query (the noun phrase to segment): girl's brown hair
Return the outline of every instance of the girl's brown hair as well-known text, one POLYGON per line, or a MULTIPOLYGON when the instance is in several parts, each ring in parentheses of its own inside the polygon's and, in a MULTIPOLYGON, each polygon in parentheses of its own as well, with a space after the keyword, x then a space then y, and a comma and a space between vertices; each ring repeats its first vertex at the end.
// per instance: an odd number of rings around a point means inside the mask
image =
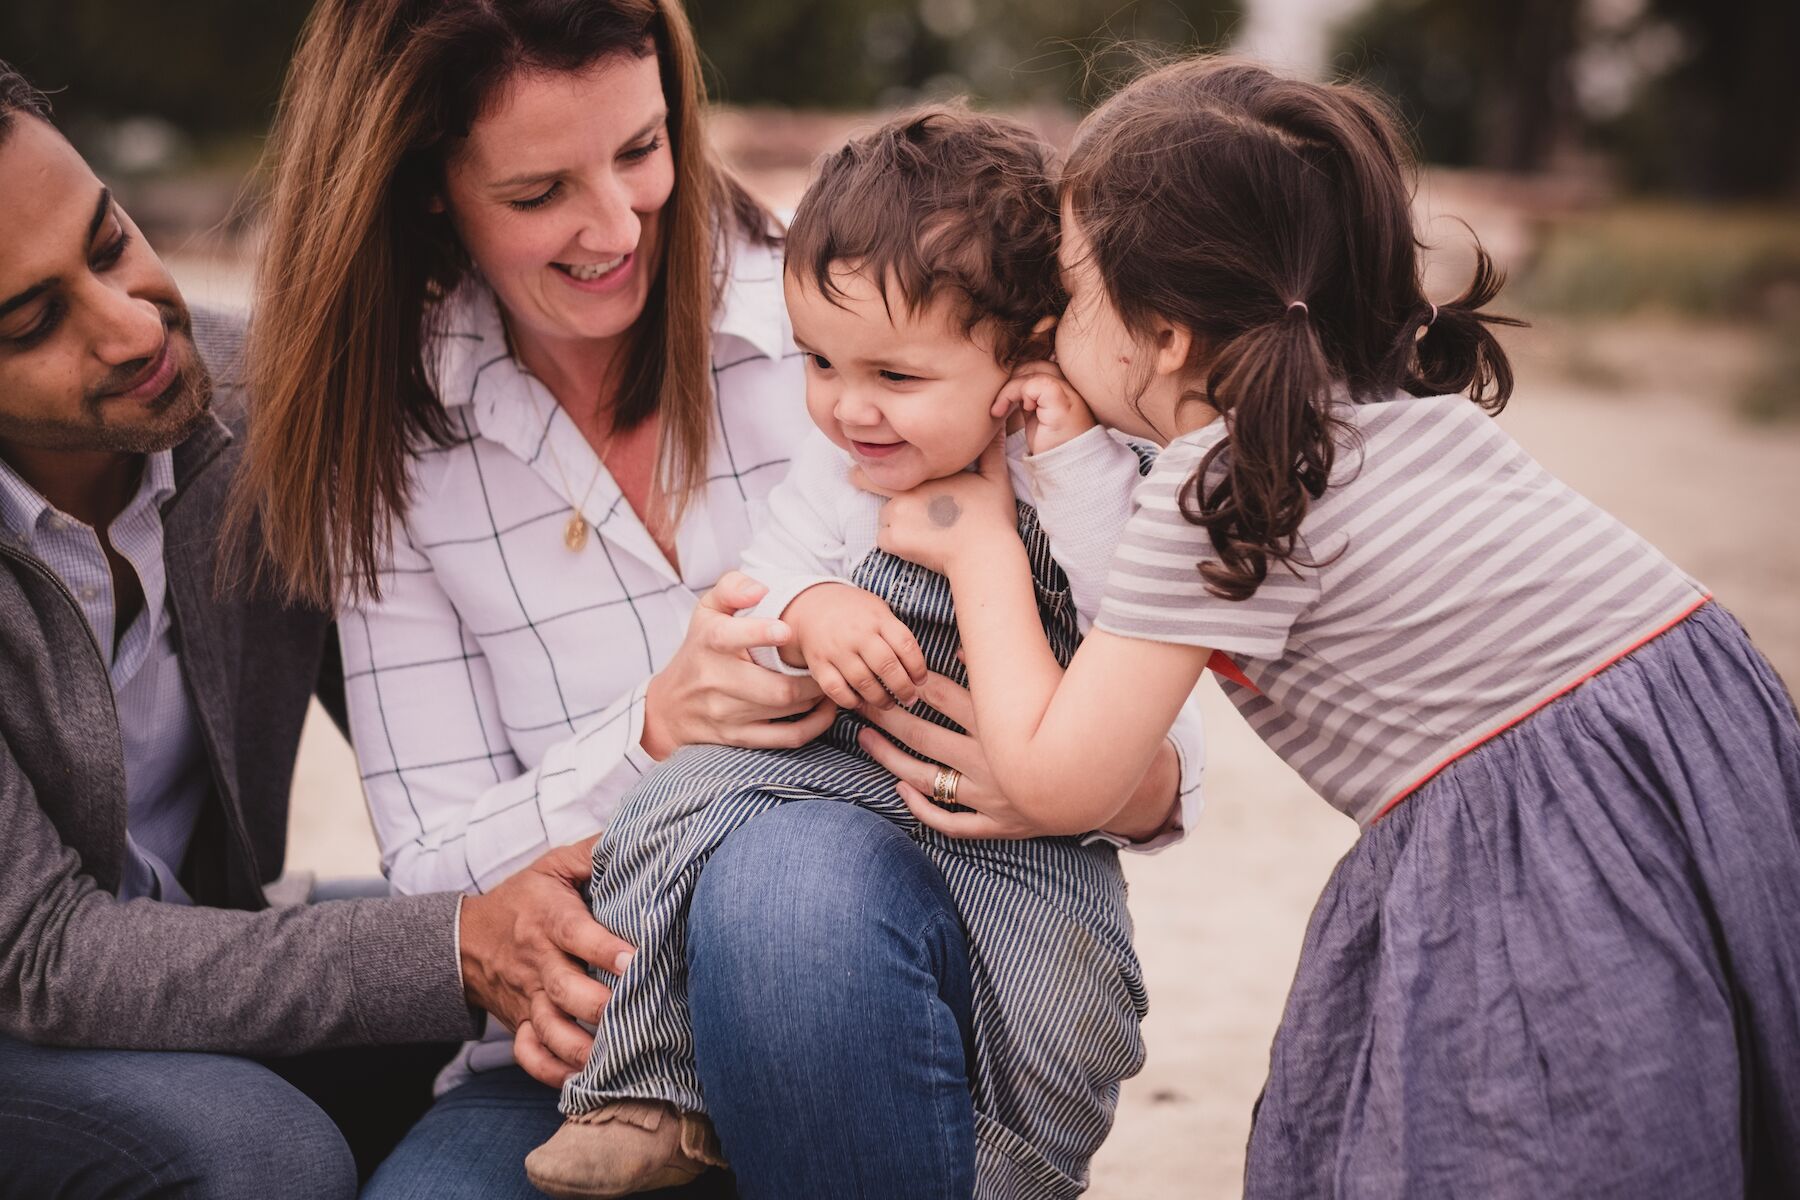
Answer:
POLYGON ((428 211, 442 187, 444 161, 506 79, 518 70, 575 71, 617 55, 658 56, 676 172, 654 281, 622 367, 614 424, 623 430, 660 415, 659 476, 675 520, 705 478, 711 404, 709 333, 732 233, 767 239, 771 221, 711 155, 703 127, 705 95, 698 49, 678 0, 320 0, 301 36, 271 136, 267 233, 246 352, 252 411, 247 448, 231 514, 235 534, 258 524, 264 549, 251 567, 268 573, 286 598, 323 606, 379 595, 378 573, 390 523, 407 512, 409 457, 416 449, 450 440, 449 422, 430 381, 430 316, 470 268, 446 216, 428 211))
POLYGON ((1128 328, 1141 335, 1158 316, 1192 333, 1209 403, 1223 414, 1230 435, 1210 452, 1183 489, 1182 512, 1207 531, 1219 559, 1198 564, 1210 592, 1237 601, 1255 594, 1274 560, 1291 568, 1317 565, 1300 558, 1296 540, 1310 502, 1323 495, 1348 427, 1333 410, 1341 398, 1360 403, 1385 399, 1402 390, 1415 395, 1465 393, 1488 412, 1499 412, 1512 390, 1512 369, 1489 327, 1521 322, 1481 311, 1498 294, 1503 278, 1478 243, 1474 277, 1462 296, 1435 309, 1423 296, 1411 205, 1413 164, 1393 114, 1381 100, 1359 86, 1291 81, 1246 61, 1200 58, 1155 69, 1124 88, 1088 117, 1078 132, 1065 174, 1064 194, 1087 241, 1108 296, 1128 328))

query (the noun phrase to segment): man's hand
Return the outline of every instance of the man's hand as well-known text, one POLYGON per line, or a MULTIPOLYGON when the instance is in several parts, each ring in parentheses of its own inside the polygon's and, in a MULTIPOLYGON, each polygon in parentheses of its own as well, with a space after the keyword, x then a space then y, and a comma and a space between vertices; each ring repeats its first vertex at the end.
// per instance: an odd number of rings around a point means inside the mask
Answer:
POLYGON ((798 661, 783 658, 792 665, 806 667, 826 696, 843 709, 854 708, 861 702, 878 709, 914 702, 928 673, 922 652, 910 630, 894 616, 886 602, 869 592, 845 584, 817 584, 801 592, 782 614, 784 622, 794 629, 798 661))
POLYGON ((633 949, 594 920, 579 891, 590 877, 596 837, 551 850, 484 894, 467 896, 460 906, 460 958, 468 1001, 490 1012, 515 1033, 514 1050, 520 1066, 542 1083, 556 1087, 585 1063, 594 1042, 577 1021, 596 1025, 611 990, 585 973, 583 962, 618 975, 628 967, 633 949))

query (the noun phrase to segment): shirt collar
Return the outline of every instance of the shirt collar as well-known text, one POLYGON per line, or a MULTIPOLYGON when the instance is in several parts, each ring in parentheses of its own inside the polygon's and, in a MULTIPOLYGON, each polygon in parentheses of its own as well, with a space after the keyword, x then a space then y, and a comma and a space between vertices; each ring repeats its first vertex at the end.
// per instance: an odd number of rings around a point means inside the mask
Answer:
POLYGON ((51 511, 51 506, 40 494, 20 477, 8 463, 0 458, 0 524, 6 533, 17 539, 26 538, 37 526, 39 519, 51 511))
POLYGON ((779 359, 792 341, 788 329, 783 286, 783 259, 779 247, 740 240, 734 247, 719 305, 715 311, 712 328, 715 335, 736 337, 766 358, 779 359))
MULTIPOLYGON (((57 511, 37 490, 28 483, 5 460, 0 460, 0 525, 17 539, 27 539, 57 511)), ((136 494, 120 515, 130 512, 147 503, 158 507, 176 492, 172 451, 164 450, 148 455, 136 494)))

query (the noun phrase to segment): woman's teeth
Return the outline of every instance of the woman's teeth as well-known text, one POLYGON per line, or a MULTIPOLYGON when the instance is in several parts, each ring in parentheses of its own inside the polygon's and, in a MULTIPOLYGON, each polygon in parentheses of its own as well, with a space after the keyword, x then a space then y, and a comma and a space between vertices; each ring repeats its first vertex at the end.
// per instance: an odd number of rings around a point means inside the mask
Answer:
POLYGON ((559 264, 557 265, 577 281, 593 281, 615 270, 624 263, 626 256, 622 255, 612 260, 594 264, 559 264))

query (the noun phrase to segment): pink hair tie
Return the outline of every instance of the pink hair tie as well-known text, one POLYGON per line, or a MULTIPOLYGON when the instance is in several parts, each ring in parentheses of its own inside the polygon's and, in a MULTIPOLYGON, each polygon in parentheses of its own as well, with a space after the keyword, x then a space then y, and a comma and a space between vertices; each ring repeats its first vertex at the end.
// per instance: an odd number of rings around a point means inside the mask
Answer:
POLYGON ((1297 308, 1304 314, 1310 315, 1310 311, 1308 305, 1303 301, 1296 300, 1289 304, 1286 311, 1290 312, 1297 308))

